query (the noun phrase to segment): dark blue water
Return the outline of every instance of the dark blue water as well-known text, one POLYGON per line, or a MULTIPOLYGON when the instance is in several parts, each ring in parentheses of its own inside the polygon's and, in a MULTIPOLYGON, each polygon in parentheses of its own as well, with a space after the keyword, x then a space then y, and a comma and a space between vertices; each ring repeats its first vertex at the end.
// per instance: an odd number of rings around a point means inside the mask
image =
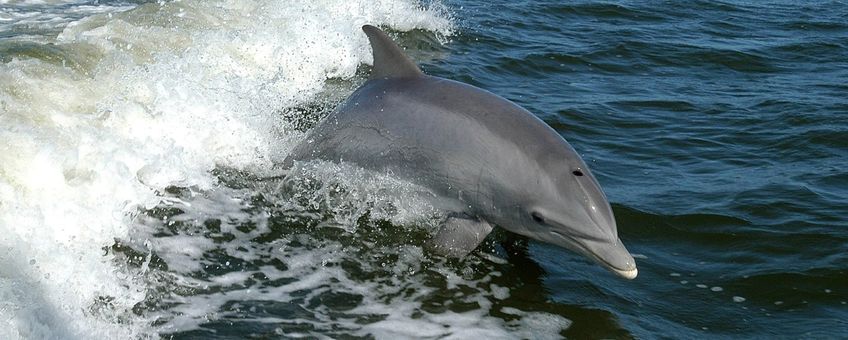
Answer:
POLYGON ((604 2, 519 1, 505 4, 465 1, 451 3, 463 29, 448 47, 449 57, 425 66, 426 71, 486 88, 525 106, 561 132, 587 160, 613 204, 622 239, 634 253, 642 254, 639 277, 633 282, 620 281, 591 266, 575 265, 574 257, 546 246, 531 244, 532 260, 541 266, 540 284, 551 301, 574 309, 562 313, 576 323, 564 335, 576 337, 798 337, 839 338, 848 336, 848 80, 848 4, 836 1, 784 2, 701 1, 683 2, 648 1, 604 2))

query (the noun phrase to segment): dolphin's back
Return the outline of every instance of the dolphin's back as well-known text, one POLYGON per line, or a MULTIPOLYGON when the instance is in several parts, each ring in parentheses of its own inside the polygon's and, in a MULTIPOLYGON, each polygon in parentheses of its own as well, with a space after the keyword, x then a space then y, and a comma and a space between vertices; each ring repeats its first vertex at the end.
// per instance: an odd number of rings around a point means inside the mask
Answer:
POLYGON ((490 197, 476 197, 484 193, 489 196, 496 191, 497 178, 523 178, 530 181, 538 177, 533 174, 521 173, 526 163, 555 158, 562 146, 571 148, 556 132, 527 111, 504 99, 488 92, 468 85, 436 77, 423 76, 410 78, 373 79, 363 85, 312 131, 305 141, 295 148, 286 161, 287 166, 296 160, 319 159, 336 162, 349 162, 377 172, 390 172, 403 178, 428 187, 441 195, 465 195, 457 198, 463 201, 488 201, 490 197), (486 190, 458 193, 450 188, 479 188, 484 185, 486 190))
MULTIPOLYGON (((568 157, 571 147, 550 127, 522 108, 505 99, 484 90, 463 83, 425 75, 385 33, 373 26, 365 25, 363 29, 371 43, 374 61, 370 80, 358 89, 327 118, 313 130, 305 142, 295 148, 285 162, 288 167, 295 160, 317 159, 352 162, 362 167, 378 171, 390 171, 401 176, 419 179, 441 176, 433 180, 450 187, 453 182, 481 181, 487 172, 503 172, 520 171, 520 166, 510 166, 511 163, 536 162, 568 157)), ((530 178, 534 174, 523 174, 530 178)))

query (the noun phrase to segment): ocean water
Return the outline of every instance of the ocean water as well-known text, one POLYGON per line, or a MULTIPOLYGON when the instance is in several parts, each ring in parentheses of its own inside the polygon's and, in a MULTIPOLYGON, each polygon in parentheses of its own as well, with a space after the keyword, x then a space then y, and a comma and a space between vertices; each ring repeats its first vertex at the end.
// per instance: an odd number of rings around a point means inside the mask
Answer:
POLYGON ((848 27, 848 4, 843 1, 622 1, 518 1, 512 2, 387 0, 359 3, 331 1, 0 1, 0 339, 225 338, 529 338, 848 338, 848 27), (441 214, 416 197, 418 188, 384 175, 375 175, 343 164, 305 163, 287 173, 275 166, 310 128, 367 78, 371 52, 359 26, 368 23, 386 28, 427 73, 477 85, 519 103, 554 127, 582 154, 612 202, 622 240, 635 255, 640 271, 635 281, 622 280, 574 253, 496 230, 469 258, 451 261, 421 247, 441 214))

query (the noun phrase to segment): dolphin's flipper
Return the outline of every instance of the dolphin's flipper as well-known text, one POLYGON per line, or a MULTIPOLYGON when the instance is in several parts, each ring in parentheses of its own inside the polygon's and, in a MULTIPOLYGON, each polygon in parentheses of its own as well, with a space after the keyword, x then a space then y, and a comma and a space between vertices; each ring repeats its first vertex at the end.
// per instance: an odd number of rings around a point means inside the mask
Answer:
POLYGON ((439 253, 454 257, 463 257, 475 249, 486 237, 493 229, 489 223, 480 219, 476 219, 464 216, 453 216, 448 217, 438 232, 429 242, 429 246, 439 253))
POLYGON ((361 28, 368 37, 372 48, 373 58, 373 67, 370 79, 387 78, 409 78, 420 77, 424 75, 414 62, 407 57, 401 48, 397 45, 382 31, 378 28, 370 25, 366 25, 361 28))

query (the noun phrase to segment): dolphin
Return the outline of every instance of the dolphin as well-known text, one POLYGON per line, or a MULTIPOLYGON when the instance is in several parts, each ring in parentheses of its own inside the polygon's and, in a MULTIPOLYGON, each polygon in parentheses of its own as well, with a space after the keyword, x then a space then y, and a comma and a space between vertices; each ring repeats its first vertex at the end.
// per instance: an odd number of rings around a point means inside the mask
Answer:
POLYGON ((528 111, 506 99, 477 87, 443 78, 425 75, 382 30, 367 24, 362 28, 369 39, 373 54, 373 65, 370 78, 306 135, 283 161, 283 167, 291 167, 295 161, 319 160, 350 163, 369 170, 393 175, 426 188, 436 195, 435 206, 445 211, 445 220, 428 244, 445 255, 461 257, 475 249, 492 230, 494 225, 535 240, 563 247, 584 255, 621 277, 632 279, 638 275, 635 261, 618 237, 616 223, 610 206, 598 183, 583 160, 567 141, 548 125, 528 111))

